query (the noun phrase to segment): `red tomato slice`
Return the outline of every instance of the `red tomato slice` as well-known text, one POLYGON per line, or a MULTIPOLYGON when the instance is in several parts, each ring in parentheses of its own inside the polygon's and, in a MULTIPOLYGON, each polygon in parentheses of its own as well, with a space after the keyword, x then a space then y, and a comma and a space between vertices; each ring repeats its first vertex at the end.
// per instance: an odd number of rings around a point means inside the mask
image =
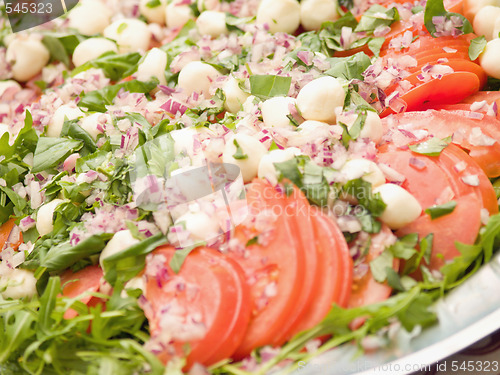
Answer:
POLYGON ((159 354, 159 358, 166 362, 176 355, 183 356, 185 344, 189 344, 191 349, 187 357, 186 369, 196 362, 209 365, 230 356, 239 345, 246 330, 250 314, 250 294, 244 279, 244 273, 240 266, 216 250, 207 248, 197 248, 188 255, 177 275, 171 270, 169 263, 175 252, 173 248, 165 246, 158 249, 146 259, 146 289, 144 295, 146 299, 144 311, 150 325, 153 340, 162 335, 166 335, 164 350, 159 354), (148 274, 148 267, 155 267, 154 275, 148 274))
MULTIPOLYGON (((71 298, 77 297, 87 292, 97 292, 100 287, 100 281, 103 275, 102 269, 97 265, 93 265, 85 267, 85 268, 74 273, 70 270, 66 270, 61 276, 62 295, 71 298)), ((103 301, 102 300, 89 294, 85 294, 80 299, 80 301, 88 306, 95 306, 103 301)), ((65 312, 64 317, 66 319, 71 319, 77 316, 78 314, 75 310, 70 309, 65 312)))
MULTIPOLYGON (((13 229, 15 225, 15 222, 13 218, 12 218, 0 226, 0 253, 6 245, 7 245, 12 248, 12 249, 17 250, 19 246, 23 243, 23 237, 21 232, 19 230, 19 235, 15 243, 8 242, 13 229)), ((12 238, 11 241, 13 241, 12 238)))
POLYGON ((290 318, 296 316, 297 310, 301 308, 296 303, 304 289, 304 284, 306 280, 305 253, 297 235, 286 216, 287 200, 284 193, 263 180, 255 179, 247 193, 247 200, 250 211, 250 216, 243 224, 238 226, 235 231, 235 237, 241 245, 228 251, 228 255, 241 265, 246 275, 247 282, 250 286, 253 301, 252 316, 246 333, 242 343, 232 357, 240 359, 250 354, 253 349, 262 346, 276 343, 276 337, 282 333, 282 328, 290 318), (258 243, 250 245, 245 248, 246 243, 257 235, 262 244, 258 243))
POLYGON ((312 303, 307 307, 306 312, 299 323, 296 327, 294 334, 304 330, 312 328, 323 320, 331 308, 334 303, 342 307, 346 307, 352 288, 352 259, 350 255, 348 246, 342 233, 335 222, 324 214, 318 209, 314 209, 311 217, 314 225, 314 234, 319 261, 318 266, 315 272, 317 277, 312 303))
MULTIPOLYGON (((478 91, 480 86, 480 80, 476 74, 468 72, 455 72, 443 76, 440 80, 436 79, 422 84, 412 89, 408 92, 402 95, 401 98, 407 105, 406 111, 417 111, 422 109, 426 104, 430 102, 438 104, 453 104, 458 102, 478 91)), ((379 116, 384 117, 395 112, 390 108, 386 108, 379 116)))
POLYGON ((500 106, 500 91, 480 91, 476 93, 463 100, 463 103, 469 103, 471 104, 475 102, 480 102, 486 100, 488 104, 490 104, 494 102, 497 102, 500 106))

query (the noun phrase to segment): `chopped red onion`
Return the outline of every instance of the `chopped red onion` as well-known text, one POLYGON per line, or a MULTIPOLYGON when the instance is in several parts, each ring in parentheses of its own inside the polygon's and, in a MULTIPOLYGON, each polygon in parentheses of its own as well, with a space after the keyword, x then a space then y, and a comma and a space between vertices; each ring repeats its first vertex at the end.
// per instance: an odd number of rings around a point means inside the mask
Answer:
POLYGON ((480 181, 478 175, 469 175, 461 177, 461 180, 466 184, 470 186, 476 187, 480 185, 480 181))

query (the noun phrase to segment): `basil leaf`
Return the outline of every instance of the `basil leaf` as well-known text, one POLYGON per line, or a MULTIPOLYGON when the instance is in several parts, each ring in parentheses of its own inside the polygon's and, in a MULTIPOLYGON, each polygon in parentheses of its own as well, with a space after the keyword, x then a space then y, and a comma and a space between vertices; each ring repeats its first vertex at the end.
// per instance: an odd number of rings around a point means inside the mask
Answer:
MULTIPOLYGON (((421 248, 414 255, 405 262, 405 266, 403 272, 406 275, 411 273, 417 270, 421 266, 422 258, 428 265, 430 262, 432 253, 434 233, 431 233, 421 239, 419 246, 421 248)), ((410 245, 413 241, 414 237, 407 237, 409 236, 418 236, 415 234, 406 236, 408 239, 410 245)))
POLYGON ((162 5, 160 0, 151 0, 146 3, 146 7, 150 8, 154 8, 162 5))
POLYGON ((27 310, 9 311, 0 315, 0 363, 5 363, 9 358, 12 352, 14 352, 27 340, 35 336, 36 332, 32 325, 37 320, 37 315, 33 313, 33 311, 26 309, 27 310))
POLYGON ((385 271, 387 276, 387 282, 389 286, 398 291, 405 291, 406 289, 403 285, 401 279, 399 275, 394 269, 390 267, 386 267, 385 271))
POLYGON ((45 34, 42 39, 42 42, 50 52, 51 61, 59 61, 63 63, 68 67, 70 66, 70 55, 72 55, 77 45, 81 42, 86 39, 86 38, 81 35, 74 34, 64 35, 55 34, 45 34))
POLYGON ((187 257, 193 250, 199 246, 199 244, 196 245, 181 249, 177 249, 174 254, 169 264, 172 269, 176 274, 179 273, 180 269, 181 269, 182 265, 187 257))
POLYGON ((243 149, 241 148, 236 139, 234 139, 233 143, 236 147, 236 151, 233 155, 233 158, 237 160, 241 160, 248 159, 248 155, 244 153, 243 149))
POLYGON ((106 77, 113 81, 118 81, 131 74, 141 58, 140 53, 136 52, 121 54, 117 54, 114 52, 107 52, 96 59, 89 61, 82 65, 76 68, 72 72, 72 76, 92 68, 102 69, 106 77))
POLYGON ((272 97, 279 96, 287 96, 290 88, 291 82, 292 81, 291 77, 285 77, 273 75, 251 75, 250 78, 251 94, 263 100, 268 99, 272 97))
POLYGON ((12 189, 8 187, 6 187, 0 186, 0 191, 7 195, 7 196, 16 208, 20 211, 21 211, 25 208, 27 204, 26 200, 22 198, 12 189))
POLYGON ((372 189, 371 183, 359 178, 347 182, 342 189, 342 191, 354 197, 358 200, 359 204, 369 211, 373 216, 378 217, 385 211, 386 205, 382 199, 379 193, 373 194, 372 189))
POLYGON ((377 27, 384 26, 390 26, 394 22, 399 20, 399 14, 397 8, 393 7, 388 9, 380 5, 373 5, 364 13, 360 20, 358 25, 354 30, 354 32, 373 32, 377 27))
POLYGON ((290 180, 293 184, 300 188, 303 186, 302 179, 302 174, 299 169, 298 158, 294 158, 287 161, 274 163, 273 164, 280 176, 279 180, 286 179, 290 180))
POLYGON ((458 17, 463 22, 462 26, 457 29, 461 30, 464 34, 468 34, 473 32, 472 26, 468 20, 462 15, 457 13, 452 13, 447 11, 444 6, 443 0, 428 0, 426 4, 424 18, 425 27, 432 36, 436 38, 436 26, 434 23, 434 17, 445 17, 446 20, 450 20, 451 17, 458 17))
POLYGON ((407 260, 411 259, 417 252, 415 248, 418 242, 418 234, 414 233, 405 236, 401 238, 393 245, 389 246, 389 251, 397 258, 407 260))
POLYGON ((416 297, 416 299, 409 304, 407 308, 397 313, 397 316, 400 321, 405 329, 410 332, 417 326, 426 327, 431 325, 437 321, 437 317, 435 313, 431 311, 431 306, 433 305, 434 299, 430 295, 426 294, 421 294, 416 297))
POLYGON ((418 144, 410 145, 409 148, 412 151, 419 154, 430 156, 439 156, 442 151, 447 147, 451 140, 449 137, 444 139, 440 139, 435 137, 418 144))
POLYGON ((374 278, 377 282, 384 282, 387 278, 387 268, 392 269, 393 265, 393 261, 394 257, 390 251, 384 251, 377 257, 370 262, 369 266, 372 274, 374 278))
POLYGON ((487 39, 483 36, 479 36, 479 37, 472 39, 468 51, 469 57, 472 61, 476 60, 479 56, 484 50, 487 44, 487 39))
POLYGON ((83 145, 83 141, 69 139, 57 138, 43 137, 39 139, 34 156, 32 173, 40 172, 56 166, 64 160, 68 156, 76 151, 80 150, 83 145))
POLYGON ((431 218, 433 220, 438 218, 449 214, 453 212, 456 207, 457 203, 457 202, 453 200, 451 201, 441 205, 435 205, 428 208, 425 211, 431 218))
POLYGON ((79 140, 83 141, 84 147, 88 149, 89 152, 94 152, 97 150, 97 146, 95 142, 88 132, 86 131, 78 125, 78 120, 66 120, 63 125, 61 133, 62 136, 68 136, 75 140, 79 140))
POLYGON ((332 67, 323 73, 326 75, 329 75, 338 78, 343 78, 347 80, 358 79, 363 81, 363 77, 362 73, 371 65, 371 60, 364 52, 360 52, 352 56, 341 58, 334 58, 328 59, 332 67))
POLYGON ((24 158, 28 153, 35 151, 37 144, 38 140, 38 136, 35 130, 32 126, 33 122, 31 114, 27 109, 25 115, 24 127, 20 130, 15 141, 14 141, 13 145, 9 145, 9 135, 6 131, 0 139, 0 156, 4 156, 7 160, 8 159, 15 155, 18 155, 20 159, 24 158))

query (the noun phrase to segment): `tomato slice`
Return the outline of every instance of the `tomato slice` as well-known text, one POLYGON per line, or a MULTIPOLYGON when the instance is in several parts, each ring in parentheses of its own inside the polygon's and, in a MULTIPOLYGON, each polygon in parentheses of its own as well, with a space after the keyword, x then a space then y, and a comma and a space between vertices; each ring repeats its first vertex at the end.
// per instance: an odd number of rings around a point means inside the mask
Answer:
MULTIPOLYGON (((72 272, 71 270, 66 270, 61 276, 62 295, 71 298, 75 298, 87 292, 97 292, 100 287, 100 281, 103 275, 102 269, 97 265, 90 265, 76 272, 72 272)), ((98 303, 102 303, 102 299, 93 296, 89 294, 84 294, 79 300, 88 306, 96 306, 98 303)), ((77 316, 78 314, 74 309, 70 309, 65 312, 64 317, 66 319, 71 319, 77 316)))
MULTIPOLYGON (((0 226, 0 253, 7 244, 10 247, 15 250, 17 250, 19 246, 23 243, 23 237, 20 231, 17 239, 13 242, 9 242, 9 237, 10 237, 15 225, 14 219, 12 218, 0 226)), ((10 241, 14 241, 11 238, 10 241)))
POLYGON ((296 303, 304 289, 304 285, 306 278, 306 255, 296 232, 287 217, 287 198, 279 187, 275 187, 263 180, 255 179, 251 185, 246 196, 250 213, 248 219, 236 228, 233 241, 237 240, 239 245, 229 249, 227 255, 240 264, 245 272, 247 282, 251 289, 251 295, 253 300, 252 315, 248 328, 242 343, 233 356, 236 360, 243 358, 250 354, 253 349, 262 346, 276 343, 276 337, 282 334, 282 327, 286 325, 290 317, 295 317, 299 308, 296 303), (246 246, 247 242, 257 236, 259 242, 246 246))
POLYGON ((315 272, 317 278, 312 303, 308 306, 305 314, 293 333, 296 333, 313 327, 322 321, 329 311, 334 303, 342 307, 346 307, 352 288, 352 261, 347 244, 344 237, 337 224, 318 209, 313 209, 311 216, 314 226, 314 234, 318 256, 318 267, 315 272))
POLYGON ((187 359, 186 369, 196 361, 207 366, 231 355, 240 343, 246 330, 250 314, 250 294, 244 279, 244 273, 240 266, 216 250, 207 248, 197 248, 187 256, 178 274, 174 273, 168 264, 176 251, 171 247, 164 246, 159 248, 147 257, 145 276, 146 280, 144 311, 149 323, 153 341, 164 347, 158 357, 165 362, 175 356, 184 356, 185 344, 189 344, 190 349, 187 359))

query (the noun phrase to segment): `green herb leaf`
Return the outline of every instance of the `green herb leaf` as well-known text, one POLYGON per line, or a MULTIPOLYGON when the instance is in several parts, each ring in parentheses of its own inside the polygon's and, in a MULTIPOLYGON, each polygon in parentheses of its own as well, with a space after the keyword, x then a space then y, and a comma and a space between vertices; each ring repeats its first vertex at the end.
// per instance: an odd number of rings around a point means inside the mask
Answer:
POLYGON ((234 139, 233 144, 234 144, 236 148, 236 152, 233 154, 233 158, 237 160, 241 160, 248 159, 248 155, 244 153, 243 149, 241 148, 236 139, 234 139))
POLYGON ((273 75, 251 75, 250 80, 251 94, 263 100, 268 99, 272 97, 279 96, 287 96, 290 88, 291 82, 291 77, 285 77, 273 75))
POLYGON ((79 43, 86 39, 86 38, 81 35, 74 34, 64 35, 56 33, 49 33, 44 35, 42 39, 42 43, 46 46, 50 53, 51 61, 59 61, 63 63, 69 68, 70 62, 70 56, 73 54, 74 50, 79 43))
POLYGON ((377 282, 384 282, 387 278, 387 268, 392 269, 393 263, 394 258, 391 252, 386 250, 377 257, 370 262, 370 269, 372 274, 374 278, 377 282))
POLYGON ((343 78, 347 80, 357 79, 362 80, 363 78, 362 74, 371 64, 371 60, 364 52, 360 52, 352 56, 343 58, 333 58, 329 59, 330 64, 332 67, 323 73, 326 75, 329 75, 338 78, 343 78))
POLYGON ((61 136, 68 136, 73 139, 83 141, 84 146, 91 154, 97 150, 97 146, 95 142, 88 132, 86 131, 78 125, 78 120, 66 120, 63 125, 62 131, 61 132, 61 136))
POLYGON ((373 194, 371 183, 370 183, 360 178, 353 180, 347 182, 342 189, 343 192, 350 195, 354 197, 358 200, 359 204, 369 211, 373 216, 378 217, 385 211, 386 205, 382 199, 379 193, 373 194))
POLYGON ((199 244, 196 244, 196 245, 181 249, 177 249, 174 254, 169 264, 173 271, 177 274, 180 270, 184 262, 187 257, 193 250, 199 246, 199 244))
POLYGON ((41 172, 54 167, 61 163, 68 156, 76 151, 80 150, 83 145, 82 141, 70 139, 58 138, 43 137, 39 139, 34 156, 32 173, 41 172))
POLYGON ((436 322, 437 318, 436 314, 430 310, 431 306, 434 302, 434 298, 427 294, 420 294, 412 301, 411 301, 407 307, 397 314, 397 316, 400 321, 405 329, 409 332, 413 330, 415 326, 419 325, 423 327, 426 327, 436 322))
POLYGON ((35 130, 32 126, 33 122, 31 113, 26 109, 25 115, 25 119, 24 126, 19 132, 15 141, 13 145, 9 144, 9 133, 4 133, 0 140, 0 156, 4 156, 6 160, 12 157, 12 156, 17 155, 22 159, 29 153, 35 151, 37 144, 38 140, 38 136, 35 130))
POLYGON ((295 185, 300 188, 303 186, 302 179, 303 175, 299 169, 298 158, 294 158, 287 161, 274 163, 273 162, 274 166, 280 175, 280 180, 284 178, 289 180, 295 185))
POLYGON ((117 54, 114 52, 107 52, 96 59, 89 61, 82 65, 75 68, 72 72, 72 77, 83 71, 93 68, 102 69, 106 77, 115 82, 120 80, 133 73, 136 69, 141 56, 139 52, 134 52, 122 54, 117 54))
POLYGON ((435 137, 423 142, 409 146, 410 150, 419 154, 430 156, 439 156, 442 151, 447 147, 451 140, 450 138, 441 139, 435 137))
POLYGON ((476 60, 479 56, 484 50, 487 44, 487 40, 484 36, 480 36, 471 40, 470 46, 468 51, 469 57, 472 61, 476 60))
POLYGON ((457 203, 457 202, 453 200, 451 201, 441 205, 435 205, 428 208, 425 211, 431 218, 433 220, 438 218, 449 214, 453 212, 456 207, 457 203))
POLYGON ((358 26, 353 30, 356 32, 373 32, 377 27, 384 26, 390 26, 394 22, 399 20, 399 14, 396 7, 390 8, 388 9, 380 5, 373 5, 364 13, 360 20, 358 26))
POLYGON ((162 5, 161 1, 159 0, 151 0, 146 3, 146 7, 150 8, 154 8, 162 5))
POLYGON ((426 4, 424 18, 425 27, 433 37, 436 37, 436 26, 434 23, 434 17, 445 17, 446 20, 448 20, 452 17, 456 17, 460 18, 463 22, 462 26, 457 29, 461 30, 464 34, 468 34, 473 32, 472 26, 468 20, 462 15, 457 13, 451 13, 446 10, 444 6, 443 0, 428 0, 426 4))
POLYGON ((385 271, 387 276, 387 282, 389 286, 396 290, 401 292, 406 290, 407 289, 403 286, 402 281, 399 275, 394 269, 390 267, 386 267, 385 271))

